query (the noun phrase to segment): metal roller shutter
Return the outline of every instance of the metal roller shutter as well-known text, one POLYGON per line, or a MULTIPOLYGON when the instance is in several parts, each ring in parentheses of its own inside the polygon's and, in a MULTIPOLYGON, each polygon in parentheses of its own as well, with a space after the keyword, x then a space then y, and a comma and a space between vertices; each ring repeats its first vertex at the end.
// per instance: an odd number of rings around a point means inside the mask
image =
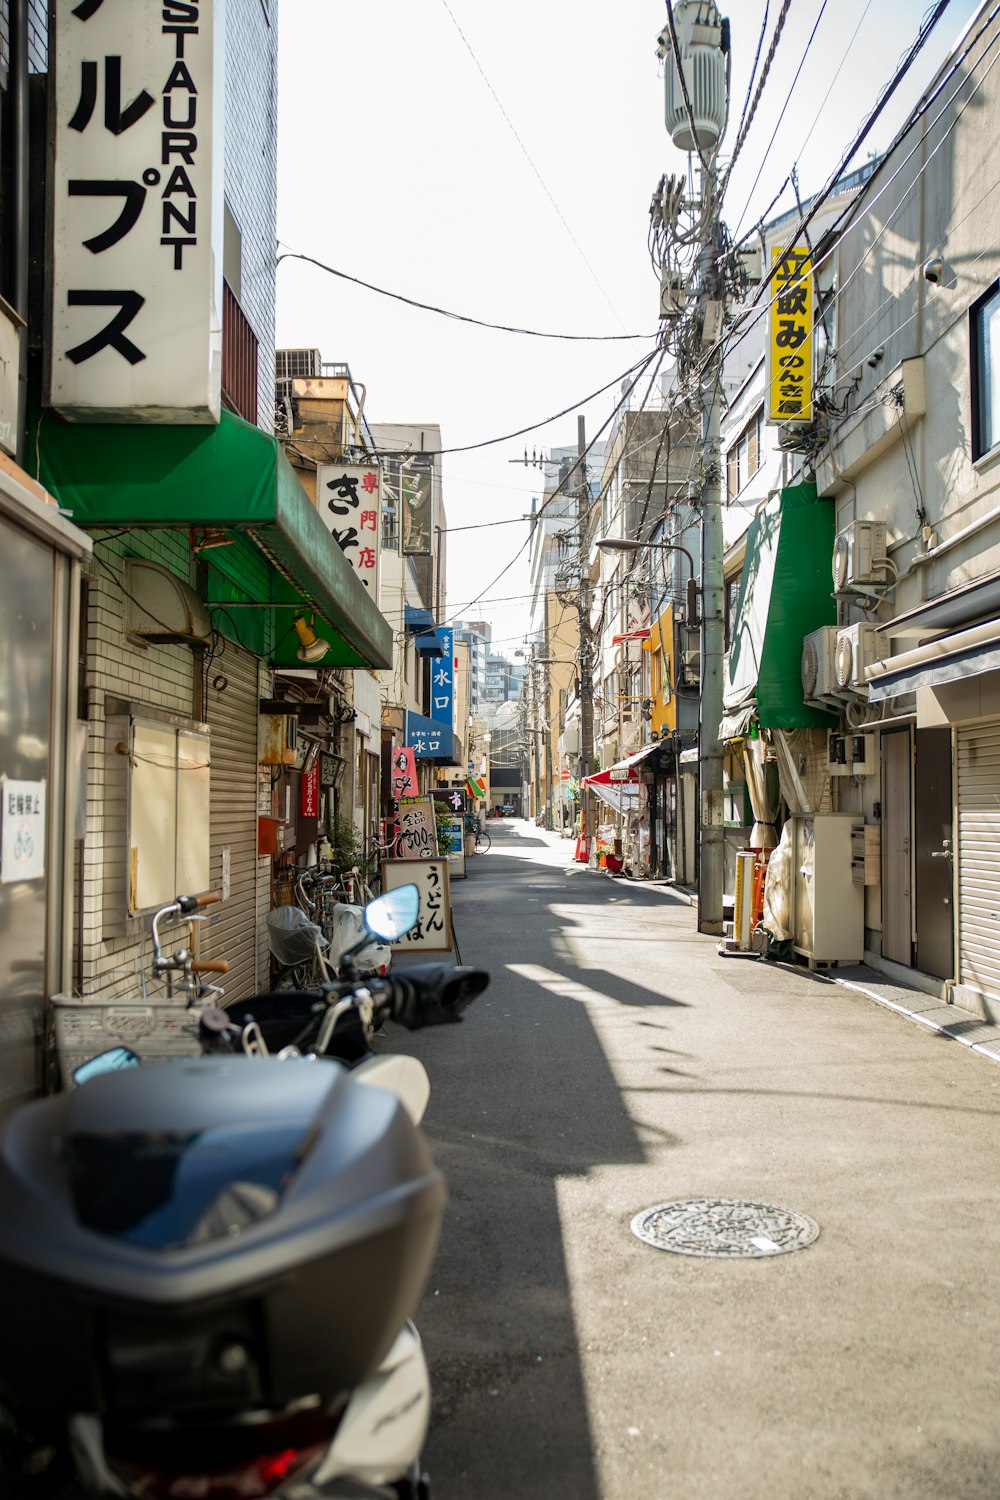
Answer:
POLYGON ((211 731, 210 861, 212 890, 224 891, 225 865, 228 861, 229 898, 209 910, 209 919, 202 929, 201 950, 204 957, 225 958, 231 967, 223 982, 227 1001, 247 998, 258 992, 256 940, 257 808, 257 730, 259 706, 258 659, 228 642, 223 656, 214 663, 210 678, 224 677, 227 685, 221 692, 209 683, 206 699, 206 715, 211 731))
POLYGON ((959 982, 990 996, 1000 998, 1000 720, 990 720, 956 730, 958 899, 959 931, 959 982))

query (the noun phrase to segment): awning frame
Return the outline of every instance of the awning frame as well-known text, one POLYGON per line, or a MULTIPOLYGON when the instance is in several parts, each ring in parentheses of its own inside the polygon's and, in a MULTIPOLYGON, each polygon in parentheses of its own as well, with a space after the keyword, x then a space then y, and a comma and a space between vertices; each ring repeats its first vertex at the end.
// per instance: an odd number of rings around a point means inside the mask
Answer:
POLYGON ((966 630, 941 636, 914 649, 871 664, 866 673, 870 702, 881 702, 924 688, 940 686, 991 671, 1000 670, 1000 618, 973 626, 966 630))
MULTIPOLYGON (((108 528, 211 530, 246 535, 273 570, 272 596, 262 604, 302 603, 307 613, 316 613, 316 635, 331 640, 331 649, 315 666, 386 668, 392 665, 392 630, 321 518, 276 438, 225 410, 217 427, 149 425, 108 426, 62 422, 51 413, 43 414, 39 434, 40 479, 69 512, 76 525, 90 530, 108 528)), ((274 665, 302 665, 295 659, 295 646, 279 616, 275 638, 285 638, 285 654, 274 665)))

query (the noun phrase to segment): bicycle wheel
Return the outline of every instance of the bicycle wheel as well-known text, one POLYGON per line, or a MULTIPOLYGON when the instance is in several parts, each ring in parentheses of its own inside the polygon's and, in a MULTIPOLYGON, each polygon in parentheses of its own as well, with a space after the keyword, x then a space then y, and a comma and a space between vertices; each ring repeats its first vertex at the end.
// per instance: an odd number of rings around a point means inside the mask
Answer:
POLYGON ((484 853, 489 851, 491 847, 491 839, 488 833, 484 832, 479 832, 476 837, 475 848, 475 853, 484 853))

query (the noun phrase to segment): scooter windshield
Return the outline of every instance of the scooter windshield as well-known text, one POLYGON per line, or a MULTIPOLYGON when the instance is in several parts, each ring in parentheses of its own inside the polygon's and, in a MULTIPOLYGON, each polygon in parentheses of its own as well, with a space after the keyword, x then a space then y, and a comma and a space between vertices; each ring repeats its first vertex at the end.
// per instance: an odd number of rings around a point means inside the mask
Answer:
POLYGON ((235 1237, 275 1211, 304 1156, 308 1137, 301 1124, 272 1123, 214 1127, 182 1134, 170 1132, 78 1133, 65 1140, 63 1157, 77 1216, 82 1224, 95 1232, 153 1250, 168 1250, 235 1237))

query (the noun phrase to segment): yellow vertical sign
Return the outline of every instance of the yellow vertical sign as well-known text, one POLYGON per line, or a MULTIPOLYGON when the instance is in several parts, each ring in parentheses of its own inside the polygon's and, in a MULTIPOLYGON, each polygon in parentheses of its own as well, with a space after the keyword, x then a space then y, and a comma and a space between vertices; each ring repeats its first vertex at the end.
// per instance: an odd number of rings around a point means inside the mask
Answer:
POLYGON ((775 248, 772 252, 773 274, 769 315, 766 421, 771 424, 790 424, 812 421, 813 339, 813 285, 809 249, 803 246, 787 249, 775 248))

